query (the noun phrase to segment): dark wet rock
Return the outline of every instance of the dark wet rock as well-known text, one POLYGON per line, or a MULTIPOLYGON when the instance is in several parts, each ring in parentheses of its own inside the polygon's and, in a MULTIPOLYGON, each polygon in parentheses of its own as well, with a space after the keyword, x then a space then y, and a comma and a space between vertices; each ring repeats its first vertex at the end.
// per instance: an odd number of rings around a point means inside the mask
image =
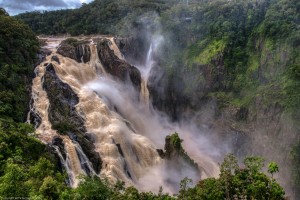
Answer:
POLYGON ((236 113, 236 120, 239 121, 243 121, 247 120, 249 110, 248 112, 248 109, 245 107, 242 107, 238 108, 238 109, 236 113))
POLYGON ((42 120, 41 119, 41 118, 38 113, 34 112, 34 110, 30 109, 34 106, 33 104, 34 102, 32 97, 30 101, 29 105, 30 103, 29 119, 30 125, 31 123, 34 127, 35 128, 39 127, 39 124, 40 126, 42 120))
POLYGON ((161 149, 156 149, 159 156, 163 159, 165 155, 163 150, 161 149))
POLYGON ((57 136, 55 137, 54 137, 52 141, 52 145, 53 145, 57 146, 65 161, 66 159, 65 147, 62 139, 63 138, 61 138, 57 136))
POLYGON ((35 128, 36 127, 39 127, 40 123, 41 125, 41 121, 42 121, 40 116, 36 113, 32 111, 30 111, 29 115, 30 113, 30 124, 33 124, 35 128))
POLYGON ((122 38, 121 37, 115 38, 115 42, 121 52, 129 63, 136 65, 142 65, 145 63, 147 56, 147 52, 149 48, 150 44, 150 42, 146 40, 144 35, 139 37, 138 36, 134 37, 130 37, 122 38))
POLYGON ((177 133, 174 133, 174 134, 166 136, 165 140, 165 144, 164 151, 160 149, 157 150, 160 156, 165 159, 170 160, 177 160, 181 159, 189 165, 195 169, 198 169, 198 166, 196 162, 189 157, 183 148, 181 144, 183 140, 180 139, 177 133))
POLYGON ((37 63, 36 61, 35 66, 39 65, 40 64, 44 61, 45 61, 46 57, 50 55, 51 53, 52 52, 48 49, 44 48, 40 48, 37 54, 37 63))
POLYGON ((125 61, 120 59, 115 55, 113 50, 110 49, 110 45, 111 41, 107 39, 101 39, 97 41, 97 47, 98 55, 103 65, 103 66, 108 73, 119 79, 123 81, 130 80, 137 89, 140 90, 141 82, 141 75, 138 69, 135 67, 129 64, 125 61))
POLYGON ((78 62, 83 62, 85 63, 90 61, 91 53, 91 52, 88 41, 80 41, 76 39, 72 38, 65 39, 67 40, 62 41, 58 49, 57 48, 57 53, 65 57, 67 57, 77 61, 78 62))
POLYGON ((86 129, 84 125, 84 119, 76 112, 75 105, 79 103, 79 99, 73 91, 70 86, 62 82, 58 77, 55 72, 53 65, 50 63, 46 68, 44 79, 43 87, 47 93, 50 105, 48 110, 49 116, 49 120, 52 124, 53 129, 55 129, 61 134, 66 134, 70 135, 70 132, 76 136, 70 138, 79 143, 83 151, 90 160, 94 168, 97 173, 101 170, 102 163, 101 159, 99 155, 95 150, 93 143, 89 139, 91 138, 89 134, 86 133, 86 129))
POLYGON ((123 158, 124 156, 124 154, 120 144, 118 143, 116 144, 118 151, 123 158))
POLYGON ((147 85, 151 100, 154 107, 159 110, 165 112, 169 116, 170 116, 173 121, 179 120, 182 114, 187 107, 189 107, 190 101, 184 93, 184 86, 183 82, 180 77, 168 78, 166 72, 157 66, 151 70, 147 85))
POLYGON ((51 57, 51 61, 55 61, 56 62, 59 64, 60 64, 59 58, 55 55, 51 57))

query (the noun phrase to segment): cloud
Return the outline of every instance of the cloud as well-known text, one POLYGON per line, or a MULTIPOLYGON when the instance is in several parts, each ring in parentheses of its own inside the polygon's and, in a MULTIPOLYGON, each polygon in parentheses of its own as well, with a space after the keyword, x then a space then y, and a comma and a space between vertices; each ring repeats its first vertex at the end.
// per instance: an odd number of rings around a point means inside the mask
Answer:
POLYGON ((90 0, 0 0, 0 7, 2 7, 11 15, 15 15, 19 13, 30 11, 39 10, 52 10, 65 9, 69 8, 71 9, 80 7, 82 2, 90 2, 90 0))

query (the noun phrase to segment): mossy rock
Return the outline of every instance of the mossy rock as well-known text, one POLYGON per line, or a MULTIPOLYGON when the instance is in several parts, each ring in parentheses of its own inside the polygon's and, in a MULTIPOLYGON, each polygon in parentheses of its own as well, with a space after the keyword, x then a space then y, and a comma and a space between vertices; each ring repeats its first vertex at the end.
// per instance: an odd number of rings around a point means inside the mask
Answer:
POLYGON ((165 139, 165 152, 163 152, 160 150, 158 150, 159 155, 163 158, 168 159, 166 160, 179 159, 183 159, 183 161, 184 161, 192 167, 198 170, 199 167, 198 166, 196 162, 190 158, 183 148, 181 144, 182 144, 183 140, 179 137, 178 133, 175 132, 174 134, 170 135, 168 135, 165 139))

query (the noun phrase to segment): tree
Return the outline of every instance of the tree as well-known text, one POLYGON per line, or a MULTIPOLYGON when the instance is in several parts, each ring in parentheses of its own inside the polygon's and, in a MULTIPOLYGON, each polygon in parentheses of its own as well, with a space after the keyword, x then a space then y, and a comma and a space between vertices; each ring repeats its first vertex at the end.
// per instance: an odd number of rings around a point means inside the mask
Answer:
POLYGON ((22 166, 15 164, 12 159, 8 159, 4 170, 4 174, 0 179, 0 197, 7 197, 5 198, 14 197, 28 197, 28 193, 29 189, 24 183, 25 182, 27 178, 27 174, 24 172, 25 170, 22 166))
POLYGON ((58 199, 59 197, 59 188, 60 183, 59 183, 50 176, 46 176, 48 177, 44 178, 43 182, 40 188, 39 189, 39 193, 46 199, 58 199))
POLYGON ((187 177, 184 178, 184 179, 180 181, 180 187, 179 196, 178 194, 179 199, 186 199, 186 194, 188 190, 189 187, 191 187, 192 181, 192 179, 190 179, 187 177))
POLYGON ((9 16, 9 15, 4 8, 0 8, 0 15, 2 15, 9 16))
POLYGON ((270 162, 268 165, 268 171, 271 175, 273 179, 273 174, 279 172, 279 168, 276 162, 270 162))
POLYGON ((98 177, 83 177, 79 186, 71 192, 71 199, 86 200, 90 199, 101 200, 107 200, 112 194, 112 190, 108 182, 104 180, 102 180, 98 177))

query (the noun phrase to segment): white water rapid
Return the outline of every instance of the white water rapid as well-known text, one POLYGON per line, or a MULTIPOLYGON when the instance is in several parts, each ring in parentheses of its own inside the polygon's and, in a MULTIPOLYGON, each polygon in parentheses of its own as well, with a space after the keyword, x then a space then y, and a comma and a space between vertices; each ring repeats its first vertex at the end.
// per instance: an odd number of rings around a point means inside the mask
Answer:
MULTIPOLYGON (((72 187, 76 187, 78 183, 77 177, 82 174, 87 174, 87 170, 83 169, 83 165, 88 168, 89 174, 107 178, 113 182, 119 179, 123 181, 128 185, 133 185, 141 190, 150 191, 158 191, 159 186, 164 186, 164 191, 172 193, 176 191, 169 182, 178 182, 186 176, 197 181, 201 178, 218 176, 219 170, 218 166, 204 149, 210 145, 209 141, 190 125, 180 125, 169 122, 168 118, 153 109, 150 105, 147 83, 150 72, 153 65, 153 54, 164 39, 160 37, 154 38, 149 49, 145 66, 138 67, 142 77, 141 92, 140 96, 131 84, 118 81, 106 72, 97 53, 97 48, 92 37, 90 45, 91 54, 90 61, 86 63, 79 63, 69 58, 62 56, 56 52, 57 47, 63 38, 46 38, 46 47, 53 53, 45 58, 47 59, 35 68, 36 76, 33 81, 32 92, 33 105, 31 110, 38 114, 41 119, 41 123, 36 129, 37 137, 45 143, 51 144, 54 137, 58 137, 63 140, 66 159, 62 154, 57 146, 54 147, 69 177, 69 182, 72 187), (76 110, 85 121, 85 128, 94 138, 95 151, 99 154, 103 162, 100 174, 95 172, 88 158, 84 153, 79 144, 66 135, 62 135, 53 129, 48 116, 49 100, 43 86, 43 79, 47 62, 52 64, 58 77, 65 83, 69 85, 79 98, 79 102, 76 106, 76 110), (200 177, 187 167, 178 171, 168 170, 165 160, 161 159, 156 150, 164 148, 165 136, 175 132, 179 133, 180 137, 184 140, 183 145, 189 156, 197 162, 200 168, 200 177), (60 64, 50 60, 53 55, 58 57, 60 64)), ((120 59, 125 60, 111 36, 110 39, 110 47, 120 59)))

